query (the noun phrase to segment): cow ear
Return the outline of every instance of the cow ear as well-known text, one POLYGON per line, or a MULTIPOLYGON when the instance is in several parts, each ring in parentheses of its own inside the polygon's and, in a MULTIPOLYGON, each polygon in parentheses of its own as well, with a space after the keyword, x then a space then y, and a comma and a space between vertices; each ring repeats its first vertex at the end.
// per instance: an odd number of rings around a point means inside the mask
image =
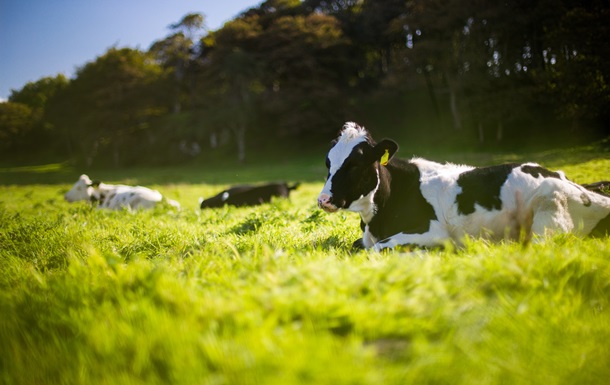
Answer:
POLYGON ((385 139, 377 143, 373 148, 373 154, 374 158, 373 161, 379 161, 382 165, 386 165, 388 161, 392 158, 398 149, 398 144, 390 139, 385 139))

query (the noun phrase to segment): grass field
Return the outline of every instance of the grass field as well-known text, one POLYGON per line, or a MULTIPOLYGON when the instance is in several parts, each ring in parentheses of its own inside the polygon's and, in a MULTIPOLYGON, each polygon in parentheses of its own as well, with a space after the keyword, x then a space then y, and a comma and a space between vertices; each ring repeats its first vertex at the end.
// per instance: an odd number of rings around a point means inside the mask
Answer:
MULTIPOLYGON (((183 203, 181 212, 166 206, 143 212, 109 212, 94 209, 84 202, 68 204, 61 197, 81 173, 61 165, 0 170, 0 378, 3 384, 519 384, 607 384, 610 373, 610 239, 582 239, 560 235, 543 244, 523 246, 514 242, 494 245, 472 239, 464 248, 407 255, 396 252, 351 252, 350 245, 359 236, 358 217, 352 213, 325 214, 315 207, 315 198, 321 187, 324 173, 322 160, 209 170, 197 167, 179 169, 103 171, 91 176, 113 182, 140 183, 156 187, 165 195, 183 203), (288 199, 254 208, 226 208, 199 211, 197 197, 212 195, 231 182, 283 179, 306 182, 288 199)), ((580 183, 610 179, 610 160, 607 153, 581 149, 551 153, 488 156, 483 158, 457 157, 477 164, 530 159, 561 170, 580 183)))

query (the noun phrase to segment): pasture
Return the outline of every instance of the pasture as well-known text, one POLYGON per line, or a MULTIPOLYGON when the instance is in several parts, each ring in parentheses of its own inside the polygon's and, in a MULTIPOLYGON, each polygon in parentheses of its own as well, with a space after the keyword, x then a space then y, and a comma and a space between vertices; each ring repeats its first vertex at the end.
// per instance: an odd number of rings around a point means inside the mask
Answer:
MULTIPOLYGON (((70 170, 61 166, 0 170, 0 381, 6 384, 549 384, 604 384, 610 375, 610 239, 583 239, 558 235, 544 244, 503 243, 495 245, 472 239, 464 248, 406 254, 398 251, 379 253, 349 250, 360 234, 357 215, 345 211, 329 215, 316 208, 316 197, 324 182, 323 156, 310 160, 238 167, 232 164, 216 170, 198 168, 88 172, 93 179, 150 186, 182 204, 180 212, 168 206, 137 212, 96 210, 84 202, 68 204, 61 197, 84 170, 70 170), (259 207, 198 210, 198 197, 213 195, 231 183, 273 180, 304 181, 288 200, 279 199, 259 207)), ((564 172, 579 184, 610 178, 609 154, 597 148, 582 148, 569 151, 447 159, 483 165, 507 161, 531 160, 564 172)))

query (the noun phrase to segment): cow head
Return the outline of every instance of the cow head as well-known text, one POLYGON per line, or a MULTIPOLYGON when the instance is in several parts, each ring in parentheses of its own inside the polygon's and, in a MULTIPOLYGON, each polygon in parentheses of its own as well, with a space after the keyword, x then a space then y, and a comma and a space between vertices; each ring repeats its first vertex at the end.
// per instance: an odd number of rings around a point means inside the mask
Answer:
POLYGON ((92 182, 90 178, 84 174, 79 177, 78 180, 69 191, 65 194, 64 199, 69 202, 72 202, 84 200, 90 200, 94 193, 94 187, 96 184, 99 185, 99 182, 92 182))
POLYGON ((325 185, 318 198, 318 206, 328 212, 333 212, 339 209, 346 209, 354 211, 360 211, 360 204, 376 190, 379 184, 379 164, 383 157, 385 162, 390 159, 398 149, 398 145, 394 141, 386 139, 376 144, 366 129, 348 121, 344 126, 338 138, 334 141, 326 159, 326 165, 328 169, 328 175, 325 185))

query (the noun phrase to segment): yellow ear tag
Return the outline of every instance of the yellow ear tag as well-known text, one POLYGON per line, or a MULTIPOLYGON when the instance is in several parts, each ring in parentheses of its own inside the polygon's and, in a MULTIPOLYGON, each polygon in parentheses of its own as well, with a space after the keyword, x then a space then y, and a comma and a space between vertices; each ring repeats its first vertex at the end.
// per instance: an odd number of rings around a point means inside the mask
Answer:
POLYGON ((389 158, 389 150, 387 149, 385 149, 385 152, 381 158, 380 163, 382 164, 380 165, 386 166, 388 164, 389 158))

